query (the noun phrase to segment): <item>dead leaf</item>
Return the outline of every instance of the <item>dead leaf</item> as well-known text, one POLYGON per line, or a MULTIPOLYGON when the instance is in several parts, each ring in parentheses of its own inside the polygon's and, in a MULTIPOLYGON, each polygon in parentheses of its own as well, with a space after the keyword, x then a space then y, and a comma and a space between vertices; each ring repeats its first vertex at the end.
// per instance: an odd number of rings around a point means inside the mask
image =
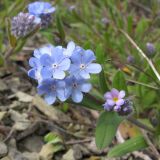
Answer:
POLYGON ((70 117, 69 117, 61 111, 53 107, 46 104, 45 102, 40 96, 36 95, 33 99, 33 105, 35 105, 38 110, 39 110, 50 119, 58 122, 59 120, 66 121, 71 121, 70 117))
POLYGON ((42 160, 52 160, 52 158, 54 154, 53 145, 51 144, 47 144, 43 146, 39 154, 42 160))
POLYGON ((33 97, 23 92, 20 91, 16 93, 16 97, 20 100, 18 101, 25 102, 32 102, 33 98, 33 97))
POLYGON ((31 123, 30 122, 27 118, 28 117, 27 114, 23 113, 21 114, 18 112, 11 109, 9 112, 9 113, 11 116, 11 118, 15 123, 13 127, 15 129, 19 131, 22 131, 26 129, 30 126, 31 123))
POLYGON ((66 154, 64 154, 62 159, 65 160, 75 160, 74 156, 74 152, 73 149, 69 149, 66 154))
POLYGON ((0 121, 3 119, 7 112, 6 111, 2 111, 1 113, 0 111, 0 121))

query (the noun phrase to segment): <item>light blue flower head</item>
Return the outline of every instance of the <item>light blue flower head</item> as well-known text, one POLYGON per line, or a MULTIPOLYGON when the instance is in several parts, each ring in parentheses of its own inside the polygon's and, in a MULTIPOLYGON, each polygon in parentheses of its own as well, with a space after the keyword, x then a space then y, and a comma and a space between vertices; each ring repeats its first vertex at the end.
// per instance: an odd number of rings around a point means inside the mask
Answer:
POLYGON ((43 14, 45 15, 46 14, 53 14, 51 13, 55 12, 56 8, 51 5, 50 3, 46 2, 37 2, 39 1, 31 3, 28 5, 28 10, 30 14, 37 16, 39 16, 43 14))
POLYGON ((83 93, 81 92, 87 93, 91 90, 92 86, 91 84, 86 81, 86 80, 79 77, 70 76, 66 78, 65 81, 66 85, 65 90, 65 95, 67 99, 71 96, 72 100, 77 103, 81 102, 83 99, 83 93))
POLYGON ((70 67, 70 74, 76 76, 76 77, 79 76, 85 79, 89 79, 90 78, 90 74, 95 74, 100 73, 102 69, 101 65, 96 63, 91 63, 96 60, 96 58, 93 51, 91 50, 85 50, 82 48, 78 46, 77 46, 74 51, 74 52, 71 57, 71 61, 72 63, 70 67))
POLYGON ((64 95, 65 82, 60 80, 48 79, 44 80, 41 84, 39 84, 37 88, 38 90, 38 94, 43 95, 44 95, 45 100, 49 105, 53 104, 56 100, 57 96, 59 100, 63 102, 64 101, 66 100, 65 93, 64 95))

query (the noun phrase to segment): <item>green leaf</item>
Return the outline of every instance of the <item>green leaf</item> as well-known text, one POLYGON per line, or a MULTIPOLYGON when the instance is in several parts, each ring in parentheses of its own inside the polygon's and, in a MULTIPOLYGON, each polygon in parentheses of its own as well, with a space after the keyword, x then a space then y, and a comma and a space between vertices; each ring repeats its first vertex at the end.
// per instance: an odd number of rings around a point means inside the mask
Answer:
POLYGON ((57 14, 56 19, 57 28, 58 28, 60 35, 61 40, 64 42, 65 38, 65 33, 63 24, 60 16, 58 15, 60 14, 57 14))
POLYGON ((97 62, 101 64, 103 64, 105 62, 104 53, 104 48, 103 50, 104 46, 103 48, 102 44, 98 44, 100 45, 97 45, 96 52, 97 62))
POLYGON ((55 133, 51 132, 47 134, 44 138, 45 142, 47 142, 49 144, 53 144, 62 143, 63 142, 62 139, 55 133))
POLYGON ((105 76, 103 68, 99 75, 99 83, 101 91, 103 94, 108 90, 109 90, 109 89, 105 76))
POLYGON ((17 42, 16 37, 12 35, 11 30, 11 23, 9 18, 7 18, 7 28, 8 38, 11 46, 14 47, 16 46, 17 42))
POLYGON ((108 156, 110 158, 115 157, 119 157, 123 156, 128 153, 132 153, 131 152, 146 148, 147 146, 148 148, 148 146, 144 138, 142 137, 144 136, 139 135, 141 136, 137 136, 130 139, 126 141, 125 142, 118 145, 117 145, 109 151, 108 156))
POLYGON ((112 86, 112 87, 117 89, 120 90, 126 90, 124 91, 128 92, 125 78, 123 72, 119 70, 115 75, 113 79, 112 86))
POLYGON ((102 112, 99 118, 97 123, 95 136, 96 138, 96 144, 99 149, 103 149, 109 145, 112 141, 116 133, 117 129, 119 125, 123 119, 123 118, 117 115, 117 113, 113 112, 109 112, 103 111, 105 112, 102 112))

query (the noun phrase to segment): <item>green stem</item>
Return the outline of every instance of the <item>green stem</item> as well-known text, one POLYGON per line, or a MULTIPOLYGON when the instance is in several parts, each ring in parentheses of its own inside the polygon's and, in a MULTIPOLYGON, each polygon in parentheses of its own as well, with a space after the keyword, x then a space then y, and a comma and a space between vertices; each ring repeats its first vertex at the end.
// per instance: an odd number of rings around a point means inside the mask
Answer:
POLYGON ((139 127, 153 134, 155 131, 154 129, 148 126, 147 126, 139 121, 135 119, 132 117, 128 117, 127 120, 139 127))

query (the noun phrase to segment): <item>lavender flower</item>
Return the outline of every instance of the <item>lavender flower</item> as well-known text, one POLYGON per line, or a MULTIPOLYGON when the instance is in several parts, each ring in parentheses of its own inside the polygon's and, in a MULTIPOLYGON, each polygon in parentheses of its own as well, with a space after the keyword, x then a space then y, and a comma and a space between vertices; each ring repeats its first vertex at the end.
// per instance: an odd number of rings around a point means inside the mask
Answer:
POLYGON ((91 90, 92 87, 90 83, 89 83, 85 80, 81 78, 77 78, 73 76, 69 76, 71 77, 67 77, 65 80, 66 84, 65 94, 66 98, 69 98, 71 95, 72 100, 77 103, 81 102, 83 98, 83 96, 82 92, 87 93, 91 90))
POLYGON ((39 85, 37 88, 38 88, 38 94, 43 95, 44 95, 44 98, 46 102, 50 105, 54 103, 56 101, 56 97, 58 97, 59 100, 63 102, 64 100, 65 102, 66 98, 64 94, 64 92, 65 82, 63 81, 51 79, 48 79, 44 81, 40 84, 39 85))
POLYGON ((70 65, 70 59, 65 57, 63 54, 63 49, 59 48, 60 47, 55 47, 54 49, 53 47, 52 53, 51 55, 45 54, 40 57, 40 61, 41 63, 44 67, 41 71, 42 77, 47 78, 52 77, 56 79, 64 79, 65 75, 65 71, 67 71, 69 69, 70 65))
POLYGON ((117 112, 119 111, 121 107, 124 103, 124 99, 123 99, 125 96, 125 91, 123 91, 123 90, 119 92, 118 90, 113 88, 111 91, 112 92, 109 92, 105 93, 104 97, 106 101, 104 105, 103 104, 104 108, 105 109, 109 111, 114 110, 117 112))
POLYGON ((36 17, 35 16, 28 13, 24 13, 20 12, 17 16, 13 17, 11 21, 11 32, 15 37, 19 38, 23 37, 27 35, 34 30, 39 26, 40 26, 41 22, 41 19, 36 17))
POLYGON ((135 58, 131 55, 128 55, 127 60, 128 63, 133 64, 135 62, 135 58))
POLYGON ((153 56, 155 52, 155 48, 153 44, 148 42, 147 44, 146 42, 146 47, 147 51, 146 54, 150 57, 152 57, 153 56))
POLYGON ((94 61, 96 59, 94 54, 93 51, 89 50, 85 50, 79 47, 78 46, 72 55, 71 58, 72 63, 70 69, 70 74, 76 76, 80 76, 85 79, 89 79, 90 77, 90 73, 96 74, 100 72, 102 70, 101 65, 94 63, 91 62, 94 61))
POLYGON ((51 22, 52 19, 51 14, 56 11, 55 7, 53 7, 50 3, 46 2, 37 2, 39 1, 31 3, 28 5, 28 9, 29 13, 38 17, 41 18, 42 24, 41 22, 41 27, 44 28, 48 26, 51 22))

